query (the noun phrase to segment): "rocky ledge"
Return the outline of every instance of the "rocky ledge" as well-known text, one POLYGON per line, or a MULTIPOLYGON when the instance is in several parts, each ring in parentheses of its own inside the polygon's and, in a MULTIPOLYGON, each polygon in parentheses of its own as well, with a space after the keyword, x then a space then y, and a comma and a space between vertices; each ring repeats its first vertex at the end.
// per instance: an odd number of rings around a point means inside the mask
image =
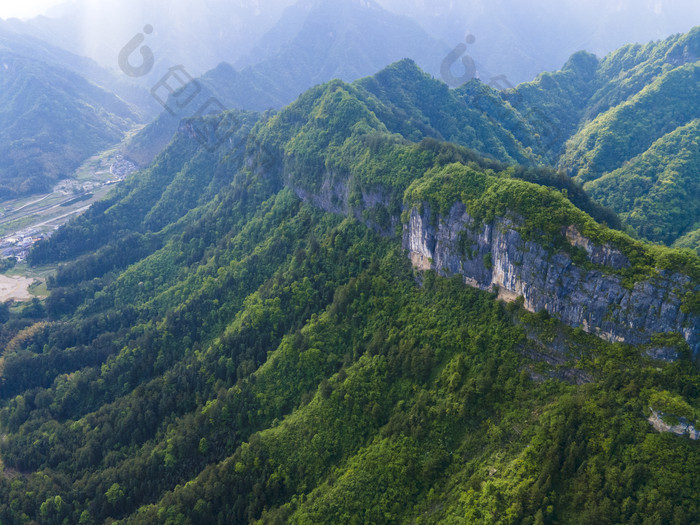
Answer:
POLYGON ((678 418, 671 416, 679 421, 675 424, 670 424, 664 421, 663 417, 668 417, 668 415, 657 411, 650 407, 651 414, 648 419, 649 423, 653 426, 656 431, 661 432, 666 432, 681 436, 688 436, 691 440, 696 440, 700 439, 700 432, 684 418, 678 418))
POLYGON ((434 218, 427 205, 411 209, 408 222, 404 225, 403 246, 408 252, 415 268, 422 270, 432 269, 445 276, 461 275, 467 284, 484 290, 497 291, 502 299, 512 302, 522 296, 525 308, 534 312, 544 310, 568 325, 581 328, 608 341, 647 345, 655 333, 681 333, 695 356, 700 352, 700 316, 685 313, 681 307, 683 294, 691 288, 690 277, 661 271, 656 277, 636 283, 630 288, 623 285, 622 277, 614 272, 630 264, 625 256, 611 246, 597 246, 571 227, 561 232, 569 243, 584 250, 591 264, 584 268, 574 263, 569 254, 562 251, 553 253, 535 242, 523 239, 512 220, 501 218, 489 224, 478 224, 469 216, 464 205, 457 202, 446 217, 434 218))

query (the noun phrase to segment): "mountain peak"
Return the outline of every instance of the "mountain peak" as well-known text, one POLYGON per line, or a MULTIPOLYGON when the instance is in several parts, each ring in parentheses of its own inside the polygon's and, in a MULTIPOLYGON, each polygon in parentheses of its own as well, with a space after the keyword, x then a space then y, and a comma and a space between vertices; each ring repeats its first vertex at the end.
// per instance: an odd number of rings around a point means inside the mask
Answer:
POLYGON ((432 78, 423 71, 413 59, 408 58, 404 58, 387 66, 373 76, 378 82, 384 82, 392 80, 398 80, 402 82, 412 82, 423 81, 432 78))
POLYGON ((570 57, 562 69, 565 70, 571 70, 585 77, 592 78, 595 74, 600 62, 597 56, 591 53, 584 51, 579 51, 570 57))
POLYGON ((700 59, 700 26, 696 26, 689 32, 681 36, 668 52, 665 59, 670 63, 677 65, 685 64, 695 62, 700 59))

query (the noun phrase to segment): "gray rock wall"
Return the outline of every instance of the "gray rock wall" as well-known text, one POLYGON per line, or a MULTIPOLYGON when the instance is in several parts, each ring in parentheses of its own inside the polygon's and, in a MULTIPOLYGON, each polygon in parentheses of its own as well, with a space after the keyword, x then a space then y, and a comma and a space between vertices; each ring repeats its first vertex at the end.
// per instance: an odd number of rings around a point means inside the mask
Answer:
POLYGON ((525 308, 533 312, 544 310, 572 327, 580 327, 607 340, 639 344, 649 343, 652 333, 680 332, 696 355, 700 350, 700 317, 681 312, 682 295, 690 289, 690 279, 686 276, 666 273, 647 281, 638 282, 630 289, 623 287, 621 276, 610 273, 606 268, 618 269, 630 264, 622 253, 608 246, 596 246, 571 227, 562 233, 572 245, 585 249, 591 262, 598 265, 599 269, 586 269, 575 265, 567 253, 551 253, 537 243, 523 240, 512 220, 499 219, 490 224, 476 226, 462 204, 456 204, 447 216, 434 223, 426 205, 421 213, 415 208, 411 210, 409 221, 404 227, 403 246, 408 252, 415 267, 422 270, 433 269, 444 275, 461 275, 467 284, 485 290, 498 290, 500 298, 511 301, 523 296, 525 308))
MULTIPOLYGON (((609 271, 629 267, 630 262, 619 250, 607 245, 596 245, 571 226, 561 233, 570 244, 584 250, 590 262, 597 266, 593 270, 576 266, 567 253, 552 253, 537 243, 522 239, 513 220, 503 218, 495 220, 492 224, 476 225, 461 202, 453 206, 448 215, 435 221, 426 204, 421 213, 413 207, 403 231, 403 244, 415 268, 422 270, 434 269, 444 276, 461 275, 468 285, 484 290, 496 290, 502 300, 513 301, 522 296, 524 307, 533 312, 545 310, 569 326, 579 327, 608 341, 635 344, 648 344, 655 333, 679 332, 688 343, 694 355, 700 354, 700 316, 681 312, 682 296, 693 287, 688 276, 663 272, 653 279, 636 283, 632 289, 623 286, 621 277, 609 271)), ((391 216, 387 224, 377 224, 362 214, 375 207, 388 206, 389 196, 380 191, 363 192, 361 206, 351 209, 347 182, 336 181, 327 173, 319 192, 311 192, 297 186, 290 180, 285 181, 301 199, 329 212, 346 215, 351 214, 384 235, 391 235, 400 218, 391 216)))

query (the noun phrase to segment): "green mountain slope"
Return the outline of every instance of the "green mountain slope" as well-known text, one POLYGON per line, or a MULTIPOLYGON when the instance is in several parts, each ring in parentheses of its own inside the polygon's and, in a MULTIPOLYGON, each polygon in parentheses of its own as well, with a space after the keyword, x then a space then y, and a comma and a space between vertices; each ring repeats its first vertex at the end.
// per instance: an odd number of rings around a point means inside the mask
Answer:
POLYGON ((689 230, 695 228, 700 221, 700 202, 691 197, 700 194, 700 147, 700 120, 696 119, 678 128, 658 140, 642 154, 628 162, 622 167, 586 185, 588 192, 600 202, 619 211, 623 219, 645 237, 671 244, 689 230))
POLYGON ((56 181, 69 175, 87 158, 120 141, 126 132, 142 119, 139 113, 121 99, 75 73, 78 64, 62 66, 61 61, 71 61, 62 54, 39 42, 2 32, 0 36, 0 191, 0 198, 6 199, 15 196, 48 191, 56 181), (56 56, 59 64, 48 62, 56 56))
POLYGON ((392 133, 398 133, 411 140, 419 141, 426 136, 467 146, 475 150, 505 162, 516 162, 526 165, 536 164, 537 158, 508 131, 487 116, 466 104, 457 92, 449 90, 446 85, 421 72, 413 61, 404 60, 385 69, 376 75, 359 81, 357 86, 379 100, 385 108, 372 109, 392 133))
POLYGON ((560 165, 583 181, 590 181, 621 166, 625 161, 636 157, 649 149, 656 140, 665 134, 696 119, 700 114, 700 104, 696 95, 700 89, 700 65, 688 64, 662 75, 635 95, 623 103, 601 114, 570 140, 560 165))
MULTIPOLYGON (((493 129, 503 127, 545 164, 554 165, 582 183, 597 201, 614 209, 637 234, 654 241, 671 244, 696 228, 700 194, 696 191, 697 171, 696 154, 699 82, 700 28, 695 28, 687 34, 644 45, 628 45, 600 60, 586 53, 575 54, 561 71, 541 74, 535 81, 500 92, 473 81, 458 90, 467 105, 479 109, 491 120, 493 129)), ((699 248, 686 242, 682 245, 699 248)))
POLYGON ((696 229, 678 239, 674 244, 675 247, 679 248, 696 249, 696 251, 700 250, 700 229, 696 229))
MULTIPOLYGON (((371 79, 350 85, 337 81, 314 88, 278 114, 234 113, 184 121, 173 141, 151 167, 133 176, 106 199, 32 252, 33 262, 66 261, 52 280, 50 298, 5 314, 0 390, 1 459, 0 519, 9 523, 52 522, 196 523, 541 522, 594 523, 698 521, 698 445, 684 436, 657 432, 648 421, 651 406, 670 422, 698 420, 700 377, 691 357, 696 342, 700 261, 694 254, 649 246, 601 225, 571 202, 600 217, 608 217, 576 184, 553 171, 502 164, 455 145, 429 139, 416 143, 399 134, 397 115, 423 103, 414 91, 430 84, 404 62, 371 79), (415 267, 405 250, 402 235, 413 228, 415 213, 433 211, 434 227, 451 233, 451 213, 462 205, 475 222, 453 233, 459 264, 495 270, 501 261, 475 254, 470 235, 483 227, 500 234, 511 228, 553 268, 559 263, 569 278, 581 271, 647 298, 664 281, 673 285, 658 309, 677 314, 691 330, 657 330, 640 344, 607 341, 592 334, 594 327, 569 327, 543 311, 528 313, 524 297, 506 305, 493 289, 473 289, 463 277, 415 267), (219 148, 201 147, 196 129, 206 129, 211 142, 229 136, 219 148), (405 90, 386 80, 404 78, 405 90), (669 302, 680 293, 683 304, 669 302)), ((445 134, 459 128, 438 111, 411 125, 445 134)), ((443 101, 455 94, 436 90, 443 101)))

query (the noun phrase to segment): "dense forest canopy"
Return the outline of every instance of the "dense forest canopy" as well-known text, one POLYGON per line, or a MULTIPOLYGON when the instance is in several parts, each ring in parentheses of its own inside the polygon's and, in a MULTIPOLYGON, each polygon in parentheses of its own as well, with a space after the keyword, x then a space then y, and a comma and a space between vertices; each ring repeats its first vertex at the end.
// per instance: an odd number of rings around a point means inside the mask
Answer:
MULTIPOLYGON (((614 212, 593 201, 583 188, 621 175, 617 170, 648 165, 691 138, 696 97, 679 95, 683 112, 646 112, 650 123, 633 121, 637 107, 656 103, 668 84, 694 87, 696 67, 676 53, 698 40, 697 32, 645 47, 629 47, 600 61, 588 54, 575 54, 564 69, 503 93, 475 81, 453 91, 406 60, 351 85, 337 80, 312 88, 280 112, 234 112, 183 120, 172 140, 150 165, 30 253, 31 264, 59 264, 46 300, 0 310, 0 430, 0 522, 5 523, 610 523, 683 523, 700 521, 700 444, 687 435, 697 428, 700 411, 700 377, 686 333, 700 313, 700 259, 694 252, 653 245, 630 236, 614 212), (638 345, 595 335, 595 327, 569 326, 544 310, 529 312, 522 297, 504 301, 498 290, 473 288, 463 277, 413 266, 401 242, 411 209, 432 210, 436 229, 459 203, 471 214, 474 229, 508 221, 519 235, 570 267, 612 276, 629 289, 649 288, 670 279, 683 304, 658 303, 662 315, 672 309, 688 323, 681 330, 655 333, 638 345), (625 259, 617 268, 591 261, 586 241, 625 259), (612 154, 608 130, 626 129, 630 121, 647 131, 635 142, 631 131, 612 144, 630 163, 612 154), (555 159, 576 177, 545 167, 555 159), (587 237, 571 241, 571 225, 587 237), (583 156, 573 152, 595 143, 583 156)), ((691 154, 672 157, 689 174, 691 154)), ((465 257, 473 250, 454 233, 465 257)))

